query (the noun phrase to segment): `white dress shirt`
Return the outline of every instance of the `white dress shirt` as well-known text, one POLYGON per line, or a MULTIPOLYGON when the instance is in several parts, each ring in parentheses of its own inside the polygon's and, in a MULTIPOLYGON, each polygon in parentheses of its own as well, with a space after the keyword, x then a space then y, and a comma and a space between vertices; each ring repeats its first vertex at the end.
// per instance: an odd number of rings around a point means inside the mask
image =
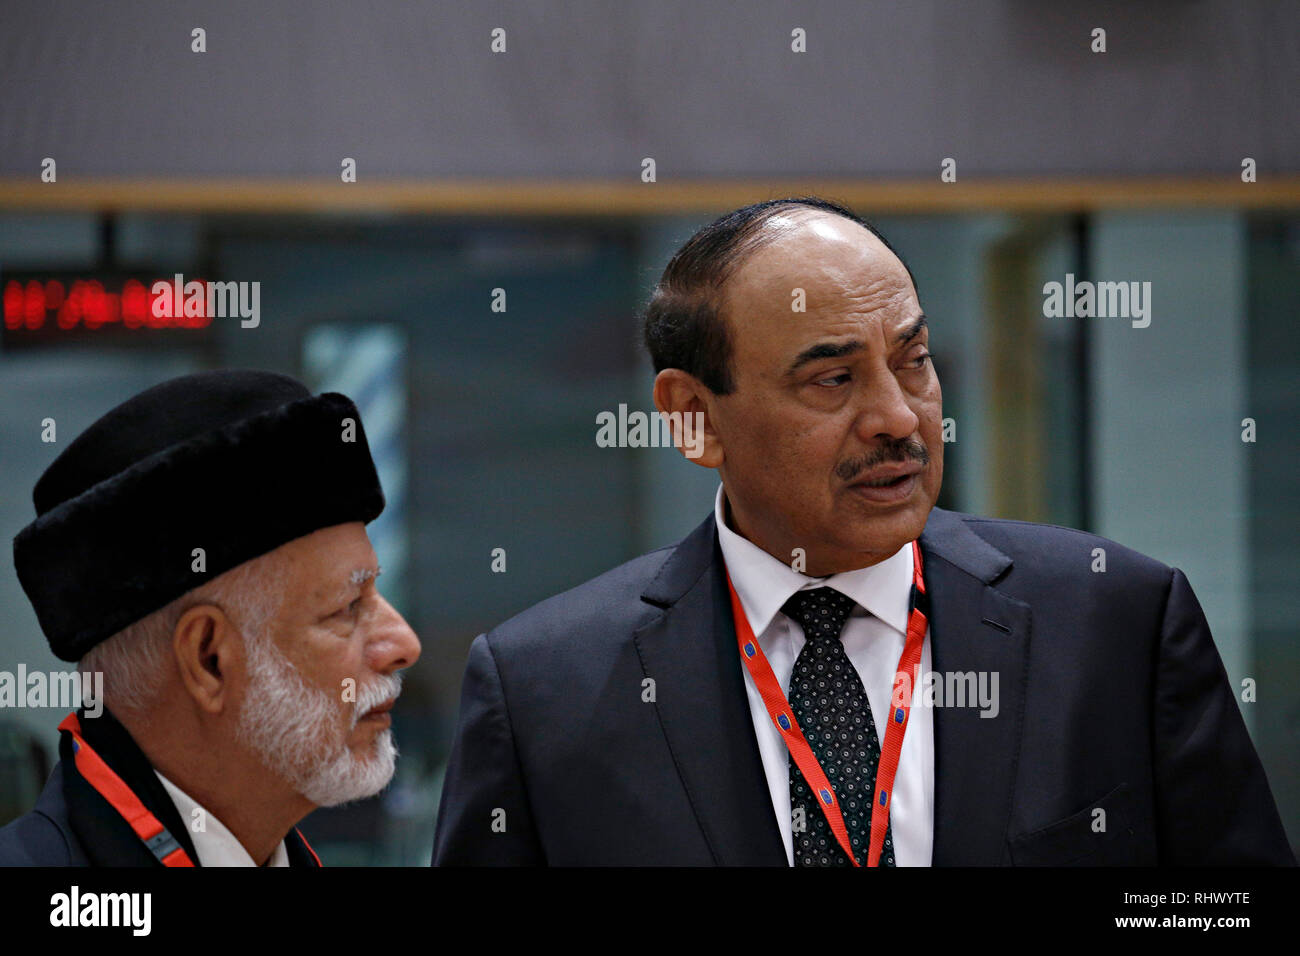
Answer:
MULTIPOLYGON (((889 558, 869 567, 815 579, 798 572, 730 529, 725 522, 724 490, 720 485, 715 502, 715 515, 722 553, 745 614, 781 688, 787 696, 794 663, 805 641, 801 626, 779 610, 797 590, 829 586, 854 600, 857 604, 843 628, 840 641, 864 685, 882 747, 885 729, 882 716, 888 714, 897 666, 904 647, 913 564, 910 542, 889 558)), ((933 838, 934 755, 932 710, 918 703, 915 691, 891 798, 890 822, 897 866, 930 866, 933 838)), ((794 865, 788 751, 747 668, 743 667, 750 711, 777 821, 784 843, 789 864, 794 865)), ((917 679, 931 670, 931 641, 927 628, 917 679)))
MULTIPOLYGON (((154 771, 176 806, 182 820, 187 827, 196 852, 199 857, 198 863, 205 867, 258 866, 240 842, 219 819, 160 773, 154 771), (193 824, 196 819, 204 819, 204 830, 195 833, 193 824), (196 809, 203 811, 198 818, 192 812, 196 809)), ((286 845, 281 840, 265 865, 269 867, 289 867, 286 845)))

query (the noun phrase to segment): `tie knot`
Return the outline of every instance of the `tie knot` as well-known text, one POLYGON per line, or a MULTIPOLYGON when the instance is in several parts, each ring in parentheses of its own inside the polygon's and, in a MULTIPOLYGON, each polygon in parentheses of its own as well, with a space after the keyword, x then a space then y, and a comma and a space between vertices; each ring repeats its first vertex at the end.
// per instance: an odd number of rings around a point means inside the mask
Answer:
POLYGON ((797 591, 783 606, 782 611, 801 625, 807 640, 825 639, 838 640, 842 628, 856 604, 851 598, 829 587, 819 587, 814 589, 797 591))

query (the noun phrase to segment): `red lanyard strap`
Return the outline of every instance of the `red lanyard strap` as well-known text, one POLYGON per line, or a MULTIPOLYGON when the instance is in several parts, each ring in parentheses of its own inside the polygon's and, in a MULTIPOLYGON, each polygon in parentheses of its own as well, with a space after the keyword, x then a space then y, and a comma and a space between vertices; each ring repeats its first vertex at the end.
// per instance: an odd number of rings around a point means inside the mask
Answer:
POLYGON ((73 711, 62 722, 57 729, 71 733, 77 771, 128 823, 150 851, 165 867, 194 867, 193 861, 165 827, 143 804, 127 785, 84 740, 77 715, 73 711))
POLYGON ((878 768, 871 827, 869 866, 876 866, 883 847, 892 802, 893 786, 917 680, 917 674, 928 622, 922 607, 928 607, 919 544, 913 541, 914 575, 910 598, 905 645, 896 670, 891 701, 891 711, 878 768))
POLYGON ((311 855, 315 862, 317 867, 323 867, 322 861, 308 842, 305 837, 299 829, 295 826, 294 831, 303 845, 311 855))
MULTIPOLYGON (((922 607, 925 593, 921 553, 918 542, 912 541, 914 571, 905 644, 896 672, 888 722, 874 789, 874 801, 867 866, 878 866, 888 824, 894 778, 908 721, 927 623, 922 607)), ((727 578, 741 657, 753 679, 770 717, 800 770, 817 795, 820 806, 841 848, 854 866, 861 866, 853 852, 834 790, 805 737, 753 632, 728 571, 727 578)))

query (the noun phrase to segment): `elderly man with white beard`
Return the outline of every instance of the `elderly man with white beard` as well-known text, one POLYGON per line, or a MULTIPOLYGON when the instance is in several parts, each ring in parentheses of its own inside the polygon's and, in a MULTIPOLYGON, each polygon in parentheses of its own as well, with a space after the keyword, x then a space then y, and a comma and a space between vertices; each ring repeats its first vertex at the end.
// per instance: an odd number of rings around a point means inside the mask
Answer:
POLYGON ((83 671, 103 673, 105 706, 98 719, 83 709, 61 722, 60 761, 32 811, 0 830, 0 865, 181 866, 315 866, 321 863, 295 825, 313 809, 371 797, 392 779, 396 756, 389 713, 401 690, 401 672, 420 656, 419 640, 375 586, 380 569, 364 526, 382 511, 384 501, 356 406, 335 392, 315 397, 292 378, 265 372, 223 371, 184 376, 155 386, 106 413, 50 465, 34 489, 37 518, 14 539, 15 567, 54 653, 83 671))

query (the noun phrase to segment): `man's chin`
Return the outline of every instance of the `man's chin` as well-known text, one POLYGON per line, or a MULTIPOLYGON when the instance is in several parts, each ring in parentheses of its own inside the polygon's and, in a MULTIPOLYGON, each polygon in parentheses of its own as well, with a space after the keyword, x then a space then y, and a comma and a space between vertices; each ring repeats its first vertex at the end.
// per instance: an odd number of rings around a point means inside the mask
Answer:
POLYGON ((370 743, 348 748, 324 765, 317 768, 299 788, 300 794, 319 807, 337 806, 362 800, 375 796, 388 786, 395 772, 396 748, 392 741, 391 730, 386 730, 374 738, 370 743))
POLYGON ((924 528, 933 506, 923 489, 917 487, 907 499, 891 504, 882 504, 865 500, 849 492, 840 510, 842 520, 836 523, 837 537, 847 537, 863 550, 892 553, 904 544, 918 537, 924 528))
POLYGON ((848 518, 827 532, 827 539, 832 545, 826 548, 809 548, 807 552, 808 574, 818 577, 869 566, 891 557, 907 544, 919 537, 925 525, 929 509, 908 509, 889 514, 848 518))

